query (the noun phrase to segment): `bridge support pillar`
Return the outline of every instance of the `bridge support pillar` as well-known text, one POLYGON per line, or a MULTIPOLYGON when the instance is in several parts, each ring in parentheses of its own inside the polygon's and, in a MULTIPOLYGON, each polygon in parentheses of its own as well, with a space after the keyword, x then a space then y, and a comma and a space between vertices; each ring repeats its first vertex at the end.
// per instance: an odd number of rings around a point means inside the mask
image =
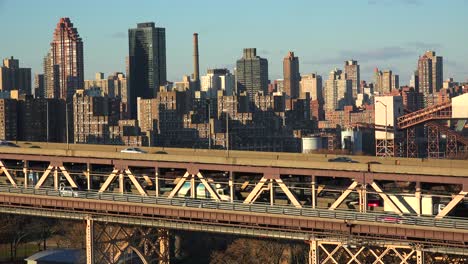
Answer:
POLYGON ((414 208, 416 212, 417 216, 420 216, 422 212, 421 211, 421 184, 420 182, 416 182, 416 186, 415 195, 417 201, 416 206, 416 208, 414 208))
POLYGON ((269 183, 270 197, 270 205, 272 206, 274 205, 274 201, 275 197, 274 192, 273 180, 271 178, 269 183))
POLYGON ((23 160, 23 166, 24 182, 24 188, 27 188, 28 186, 28 162, 27 160, 23 160))
POLYGON ((169 231, 166 229, 160 229, 158 230, 159 248, 160 257, 159 260, 159 264, 170 264, 170 238, 169 231))
POLYGON ((91 190, 91 172, 90 174, 91 168, 91 164, 89 163, 87 163, 86 175, 87 183, 87 189, 88 191, 91 190))
POLYGON ((90 264, 94 264, 95 263, 94 258, 94 234, 93 221, 90 217, 86 219, 86 263, 90 264))
POLYGON ((311 198, 312 208, 316 209, 316 177, 314 174, 312 177, 311 188, 311 192, 312 196, 311 198))
POLYGON ((159 187, 159 168, 155 168, 155 196, 158 197, 159 197, 160 192, 159 187))
POLYGON ((230 197, 230 201, 233 202, 234 200, 234 176, 232 171, 229 171, 229 181, 230 197))
POLYGON ((360 211, 366 213, 367 211, 367 186, 366 184, 362 184, 361 189, 361 197, 362 201, 360 205, 360 211))
POLYGON ((416 252, 416 264, 422 264, 426 263, 424 261, 424 253, 421 249, 417 249, 416 252))
POLYGON ((310 246, 309 253, 309 264, 319 264, 319 256, 318 245, 316 240, 312 240, 310 241, 309 242, 310 246))

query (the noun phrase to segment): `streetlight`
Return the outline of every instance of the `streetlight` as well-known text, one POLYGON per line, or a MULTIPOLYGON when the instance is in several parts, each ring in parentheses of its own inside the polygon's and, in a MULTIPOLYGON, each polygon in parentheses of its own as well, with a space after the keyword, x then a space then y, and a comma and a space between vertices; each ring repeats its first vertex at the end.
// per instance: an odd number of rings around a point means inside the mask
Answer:
POLYGON ((208 146, 210 150, 211 148, 211 121, 210 123, 211 119, 211 114, 210 99, 208 98, 206 102, 207 102, 208 108, 208 131, 209 129, 208 136, 208 146))
POLYGON ((229 118, 227 109, 224 109, 223 111, 226 115, 226 144, 227 155, 229 158, 229 118))
POLYGON ((388 121, 387 117, 388 113, 387 109, 387 105, 382 102, 383 101, 377 100, 376 99, 375 103, 381 103, 385 108, 385 156, 384 154, 385 158, 388 154, 388 136, 387 129, 388 125, 388 121))
POLYGON ((65 103, 66 109, 66 114, 65 112, 66 116, 66 139, 67 151, 69 148, 69 130, 68 115, 68 102, 65 103))

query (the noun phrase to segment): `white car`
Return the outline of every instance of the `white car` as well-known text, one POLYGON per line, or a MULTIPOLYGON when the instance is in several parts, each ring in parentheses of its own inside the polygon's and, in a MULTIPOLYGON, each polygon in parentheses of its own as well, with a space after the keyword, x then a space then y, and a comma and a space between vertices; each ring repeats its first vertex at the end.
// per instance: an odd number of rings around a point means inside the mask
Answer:
POLYGON ((78 197, 78 190, 72 187, 68 186, 60 186, 59 189, 60 196, 67 197, 78 197))
POLYGON ((147 153, 147 152, 139 148, 133 147, 129 148, 127 148, 120 151, 122 153, 147 153))

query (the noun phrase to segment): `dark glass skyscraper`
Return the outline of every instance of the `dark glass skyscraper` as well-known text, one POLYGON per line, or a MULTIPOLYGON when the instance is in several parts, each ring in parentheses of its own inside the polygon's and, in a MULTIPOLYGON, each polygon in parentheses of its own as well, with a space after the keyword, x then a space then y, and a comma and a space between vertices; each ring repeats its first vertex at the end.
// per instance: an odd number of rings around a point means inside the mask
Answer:
POLYGON ((163 85, 167 82, 166 61, 166 51, 165 28, 156 28, 154 22, 138 23, 137 28, 129 29, 129 89, 130 93, 129 100, 129 109, 132 117, 135 118, 137 111, 137 98, 154 98, 159 90, 159 86, 163 85))
POLYGON ((243 50, 243 57, 237 61, 236 67, 236 71, 237 93, 246 92, 251 102, 253 102, 256 93, 262 91, 267 95, 268 87, 268 63, 267 59, 262 58, 256 55, 256 48, 248 48, 243 50))

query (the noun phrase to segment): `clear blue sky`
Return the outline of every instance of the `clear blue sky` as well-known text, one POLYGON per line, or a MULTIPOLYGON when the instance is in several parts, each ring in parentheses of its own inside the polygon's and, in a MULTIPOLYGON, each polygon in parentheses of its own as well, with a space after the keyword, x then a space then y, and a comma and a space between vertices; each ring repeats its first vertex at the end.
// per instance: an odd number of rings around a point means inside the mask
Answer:
POLYGON ((416 68, 418 56, 428 49, 433 49, 444 58, 444 78, 452 76, 459 81, 468 80, 468 15, 468 0, 338 0, 334 1, 316 0, 238 0, 234 1, 194 0, 145 0, 131 1, 116 0, 112 1, 96 0, 63 1, 53 0, 0 0, 0 22, 1 28, 0 57, 16 56, 23 66, 33 68, 33 73, 42 72, 42 59, 48 50, 54 28, 60 17, 70 17, 84 41, 85 63, 85 77, 90 80, 98 70, 107 73, 125 70, 124 60, 128 53, 127 31, 139 22, 154 21, 159 26, 166 27, 168 80, 180 80, 182 75, 192 73, 192 32, 199 32, 201 74, 205 73, 208 67, 227 67, 232 69, 237 59, 241 57, 243 48, 255 47, 259 55, 268 59, 270 67, 270 79, 282 78, 282 59, 290 49, 300 58, 300 73, 317 72, 326 76, 334 67, 343 68, 343 61, 349 59, 358 60, 361 66, 361 78, 370 79, 373 68, 391 69, 400 76, 400 84, 406 84, 412 71, 416 68))

